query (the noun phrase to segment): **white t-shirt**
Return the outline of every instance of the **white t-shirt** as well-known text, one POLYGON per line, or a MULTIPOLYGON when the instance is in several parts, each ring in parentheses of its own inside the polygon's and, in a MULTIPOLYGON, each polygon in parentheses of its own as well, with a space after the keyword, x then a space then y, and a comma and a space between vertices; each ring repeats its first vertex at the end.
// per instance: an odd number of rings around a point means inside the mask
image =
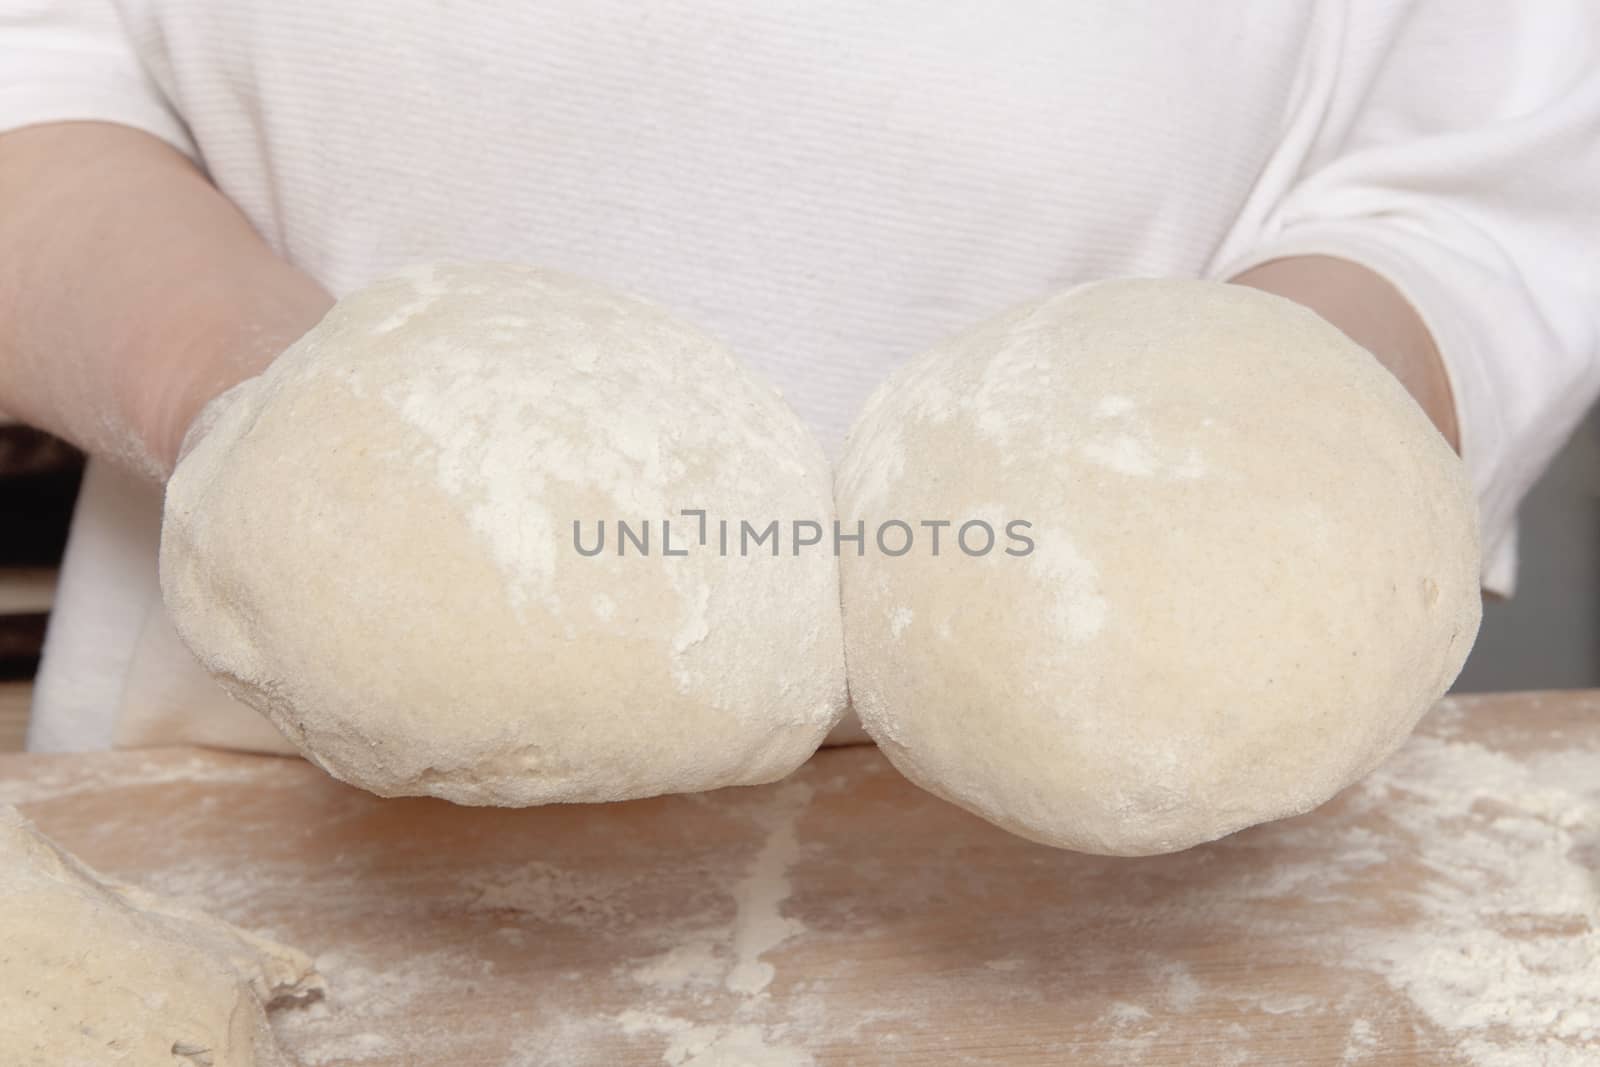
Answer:
MULTIPOLYGON (((891 368, 937 340, 1018 300, 1089 279, 1125 275, 1227 276, 1270 258, 1314 252, 1357 260, 1392 280, 1422 313, 1448 362, 1468 467, 1480 498, 1488 588, 1512 586, 1515 505, 1600 388, 1596 311, 1600 306, 1600 7, 1591 0, 1226 0, 1036 0, 1016 3, 697 0, 424 3, 419 0, 10 0, 0 12, 0 129, 62 119, 114 120, 152 132, 194 158, 277 251, 340 295, 402 264, 450 257, 507 259, 565 269, 653 299, 719 335, 776 384, 834 452, 863 399, 891 368)), ((171 636, 153 581, 158 491, 100 469, 88 477, 38 687, 31 745, 42 750, 191 739, 269 747, 280 743, 206 684, 171 636)))

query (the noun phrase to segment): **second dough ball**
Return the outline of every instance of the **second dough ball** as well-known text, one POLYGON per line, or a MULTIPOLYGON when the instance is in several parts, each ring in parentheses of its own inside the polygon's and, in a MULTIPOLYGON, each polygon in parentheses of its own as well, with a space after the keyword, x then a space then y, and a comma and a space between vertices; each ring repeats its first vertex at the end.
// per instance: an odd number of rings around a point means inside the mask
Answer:
POLYGON ((851 696, 864 724, 896 766, 919 784, 1014 832, 1049 844, 1097 853, 1134 855, 1171 851, 1315 806, 1386 758, 1454 678, 1474 640, 1480 613, 1475 505, 1460 461, 1399 383, 1365 351, 1306 309, 1256 290, 1197 281, 1127 281, 1092 284, 999 317, 911 363, 878 390, 852 432, 836 483, 841 522, 865 522, 868 552, 841 559, 851 696))
POLYGON ((161 560, 162 589, 183 640, 231 691, 266 714, 303 753, 338 777, 382 794, 430 794, 465 803, 522 804, 620 799, 776 780, 808 757, 841 714, 845 700, 836 564, 828 553, 722 552, 716 522, 831 521, 831 478, 819 445, 781 399, 716 343, 657 308, 564 276, 510 265, 457 265, 413 270, 350 296, 267 370, 214 402, 167 489, 161 560))

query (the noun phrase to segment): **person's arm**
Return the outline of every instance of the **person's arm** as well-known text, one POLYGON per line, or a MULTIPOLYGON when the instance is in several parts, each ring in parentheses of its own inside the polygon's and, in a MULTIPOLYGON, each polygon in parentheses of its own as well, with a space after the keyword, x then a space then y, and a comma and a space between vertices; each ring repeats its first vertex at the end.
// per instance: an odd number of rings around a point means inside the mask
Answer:
POLYGON ((189 423, 207 400, 262 368, 319 320, 333 301, 317 283, 276 256, 237 209, 177 150, 148 133, 109 123, 73 122, 33 126, 0 135, 0 410, 158 479, 170 472, 189 423))
POLYGON ((1356 263, 1328 256, 1299 256, 1269 261, 1244 271, 1231 281, 1283 296, 1313 310, 1375 356, 1403 384, 1453 448, 1460 448, 1456 411, 1445 367, 1431 334, 1417 312, 1395 287, 1376 273, 1356 263))
MULTIPOLYGON (((1600 13, 1592 3, 1508 4, 1487 0, 1392 0, 1383 4, 1343 5, 1337 18, 1314 19, 1298 93, 1285 103, 1284 134, 1232 229, 1218 245, 1205 277, 1257 281, 1256 269, 1274 272, 1273 290, 1287 281, 1274 262, 1326 256, 1367 268, 1393 287, 1425 325, 1448 372, 1460 453, 1478 495, 1485 587, 1506 594, 1515 587, 1515 510, 1600 391, 1600 275, 1595 268, 1600 229, 1592 176, 1600 172, 1600 68, 1592 60, 1600 46, 1600 13)), ((1320 284, 1305 290, 1295 279, 1286 295, 1309 304, 1389 362, 1408 347, 1363 337, 1384 298, 1359 301, 1353 315, 1319 305, 1328 297, 1320 284)), ((1396 371, 1437 420, 1427 388, 1402 365, 1396 371)))

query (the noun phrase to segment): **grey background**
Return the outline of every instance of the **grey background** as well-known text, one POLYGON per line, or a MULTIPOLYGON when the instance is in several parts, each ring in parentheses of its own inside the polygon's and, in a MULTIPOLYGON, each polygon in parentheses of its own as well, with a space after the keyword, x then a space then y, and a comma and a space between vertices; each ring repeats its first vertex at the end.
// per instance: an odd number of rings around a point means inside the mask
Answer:
POLYGON ((1521 510, 1519 567, 1516 597, 1506 601, 1487 599, 1479 639, 1453 689, 1459 692, 1600 687, 1600 407, 1595 407, 1525 501, 1521 510))

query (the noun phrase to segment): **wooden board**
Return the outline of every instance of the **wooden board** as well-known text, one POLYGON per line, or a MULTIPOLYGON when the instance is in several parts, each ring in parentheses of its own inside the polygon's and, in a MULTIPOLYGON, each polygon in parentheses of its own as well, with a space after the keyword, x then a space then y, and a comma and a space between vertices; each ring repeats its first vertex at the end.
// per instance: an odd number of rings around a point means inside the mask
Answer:
POLYGON ((52 605, 58 575, 54 568, 40 567, 0 567, 0 616, 25 614, 48 613, 52 605))
POLYGON ((825 751, 784 784, 623 804, 514 811, 459 808, 429 800, 381 800, 336 783, 301 761, 179 750, 76 756, 0 756, 0 802, 15 802, 46 831, 104 872, 173 894, 317 954, 332 991, 322 1004, 274 1013, 280 1040, 307 1067, 316 1065, 765 1064, 1235 1064, 1600 1063, 1600 693, 1449 699, 1386 767, 1316 812, 1175 855, 1128 861, 1058 852, 1014 838, 906 784, 871 748, 825 751))
POLYGON ((19 751, 24 747, 28 727, 32 690, 32 682, 10 682, 0 681, 0 753, 19 751))

